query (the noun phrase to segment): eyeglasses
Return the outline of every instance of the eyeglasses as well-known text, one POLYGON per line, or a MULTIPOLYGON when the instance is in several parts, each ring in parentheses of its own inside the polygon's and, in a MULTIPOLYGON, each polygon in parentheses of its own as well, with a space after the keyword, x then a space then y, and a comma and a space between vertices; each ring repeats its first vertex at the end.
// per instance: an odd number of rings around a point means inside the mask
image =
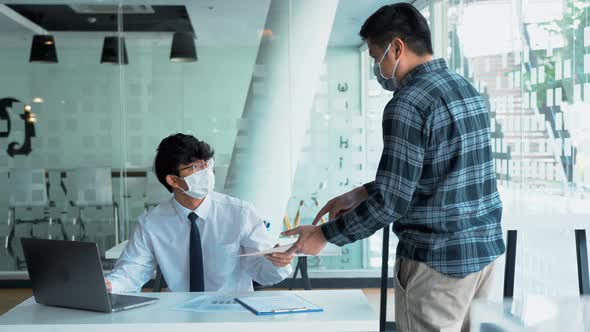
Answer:
POLYGON ((179 169, 179 173, 180 172, 184 170, 191 169, 191 173, 194 173, 204 169, 208 167, 209 163, 207 162, 209 161, 199 160, 186 167, 179 169))

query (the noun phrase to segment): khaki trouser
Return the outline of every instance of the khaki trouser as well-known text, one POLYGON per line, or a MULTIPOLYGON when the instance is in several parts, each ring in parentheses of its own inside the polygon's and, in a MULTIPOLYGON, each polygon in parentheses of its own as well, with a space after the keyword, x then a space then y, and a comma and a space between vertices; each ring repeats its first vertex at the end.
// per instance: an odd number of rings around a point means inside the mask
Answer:
POLYGON ((492 272, 496 261, 491 263, 479 272, 473 273, 463 278, 453 278, 438 272, 426 264, 404 258, 396 260, 394 273, 396 278, 395 297, 395 318, 397 330, 401 332, 458 331, 464 332, 469 331, 469 322, 468 317, 470 305, 475 298, 488 298, 492 282, 492 272))

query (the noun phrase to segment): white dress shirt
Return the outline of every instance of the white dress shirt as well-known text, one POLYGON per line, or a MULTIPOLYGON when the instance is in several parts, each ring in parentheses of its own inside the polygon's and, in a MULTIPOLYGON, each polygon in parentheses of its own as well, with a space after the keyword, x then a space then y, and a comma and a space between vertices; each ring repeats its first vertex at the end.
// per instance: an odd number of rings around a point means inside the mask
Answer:
MULTIPOLYGON (((233 292, 253 289, 252 280, 264 285, 275 284, 288 277, 292 272, 291 265, 279 269, 262 256, 246 257, 238 257, 242 253, 250 253, 272 248, 276 244, 269 235, 263 222, 250 204, 235 198, 212 191, 204 200, 198 208, 194 210, 198 217, 196 222, 200 232, 202 248, 205 291, 222 291, 233 292)), ((170 290, 180 292, 189 292, 189 257, 190 223, 188 215, 191 211, 172 198, 140 216, 138 225, 113 270, 107 277, 111 281, 113 293, 140 291, 142 286, 150 279, 158 264, 170 290)))

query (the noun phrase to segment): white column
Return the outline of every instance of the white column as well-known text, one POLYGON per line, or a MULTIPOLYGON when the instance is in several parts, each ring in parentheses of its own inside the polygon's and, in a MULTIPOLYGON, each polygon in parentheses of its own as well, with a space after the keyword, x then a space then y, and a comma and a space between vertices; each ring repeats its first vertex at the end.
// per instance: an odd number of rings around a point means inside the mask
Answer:
POLYGON ((448 46, 448 27, 447 4, 446 0, 432 0, 429 4, 431 37, 433 46, 434 58, 448 58, 447 50, 448 46))
POLYGON ((336 11, 338 0, 289 0, 273 0, 270 6, 257 58, 253 76, 251 81, 243 115, 238 124, 239 128, 225 185, 225 193, 253 203, 260 216, 271 223, 271 232, 276 236, 282 229, 282 219, 291 191, 295 170, 303 143, 304 135, 309 126, 310 111, 319 80, 320 71, 326 51, 336 11))

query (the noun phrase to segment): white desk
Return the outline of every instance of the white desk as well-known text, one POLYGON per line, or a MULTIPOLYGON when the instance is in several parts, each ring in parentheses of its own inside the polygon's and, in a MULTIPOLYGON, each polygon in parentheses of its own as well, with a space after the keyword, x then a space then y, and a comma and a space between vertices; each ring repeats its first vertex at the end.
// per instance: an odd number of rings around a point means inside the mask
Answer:
MULTIPOLYGON (((39 332, 45 331, 124 332, 140 331, 144 332, 183 331, 221 331, 258 332, 295 331, 300 332, 319 331, 323 332, 334 331, 378 331, 378 319, 361 290, 316 290, 292 292, 324 308, 324 312, 266 316, 257 316, 249 312, 205 313, 180 311, 170 309, 194 297, 197 293, 145 293, 146 296, 161 297, 158 303, 125 311, 109 314, 70 309, 52 307, 36 304, 33 298, 28 299, 0 317, 0 331, 39 332)), ((257 295, 271 296, 280 292, 268 291, 255 293, 257 295)))

